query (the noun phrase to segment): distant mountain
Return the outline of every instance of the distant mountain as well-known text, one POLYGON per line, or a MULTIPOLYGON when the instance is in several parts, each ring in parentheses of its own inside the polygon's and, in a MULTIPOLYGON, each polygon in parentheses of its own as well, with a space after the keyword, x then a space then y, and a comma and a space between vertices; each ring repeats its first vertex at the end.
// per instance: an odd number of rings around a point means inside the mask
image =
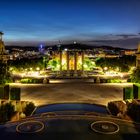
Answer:
MULTIPOLYGON (((45 46, 45 49, 52 48, 52 50, 65 49, 65 48, 70 49, 78 49, 85 50, 89 49, 90 50, 98 48, 99 50, 99 48, 107 50, 112 50, 116 51, 125 50, 131 50, 129 49, 121 48, 109 46, 104 45, 100 46, 90 45, 75 43, 77 44, 65 44, 59 45, 45 46)), ((23 46, 25 47, 21 46, 6 46, 5 45, 6 49, 11 50, 14 48, 18 49, 27 50, 33 50, 37 51, 39 48, 40 47, 32 46, 23 46)), ((130 49, 133 50, 137 50, 135 49, 130 49)))
POLYGON ((39 47, 33 46, 5 46, 6 49, 11 50, 14 48, 16 49, 29 50, 29 51, 36 50, 37 52, 38 48, 39 47))
POLYGON ((78 49, 85 50, 90 49, 90 50, 98 48, 99 50, 99 48, 107 50, 113 50, 117 51, 124 50, 131 50, 129 49, 121 48, 109 46, 104 45, 102 46, 88 45, 84 44, 80 44, 76 43, 78 44, 65 44, 59 45, 47 46, 49 49, 49 47, 53 49, 54 50, 59 49, 57 48, 63 49, 67 48, 68 49, 78 49))

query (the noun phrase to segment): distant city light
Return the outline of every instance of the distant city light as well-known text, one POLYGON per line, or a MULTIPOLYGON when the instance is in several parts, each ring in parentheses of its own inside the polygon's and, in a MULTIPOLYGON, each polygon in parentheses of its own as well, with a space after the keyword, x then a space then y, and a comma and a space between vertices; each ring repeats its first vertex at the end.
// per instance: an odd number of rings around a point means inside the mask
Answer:
POLYGON ((41 43, 40 46, 41 50, 43 47, 43 45, 41 43))
POLYGON ((120 77, 123 78, 123 74, 120 74, 120 77))
POLYGON ((58 43, 57 47, 61 47, 60 43, 59 45, 58 43))
POLYGON ((108 70, 108 68, 106 67, 104 67, 104 70, 108 70))
POLYGON ((35 69, 38 71, 41 69, 38 67, 35 69))
POLYGON ((65 47, 64 51, 68 51, 67 47, 66 49, 65 47))

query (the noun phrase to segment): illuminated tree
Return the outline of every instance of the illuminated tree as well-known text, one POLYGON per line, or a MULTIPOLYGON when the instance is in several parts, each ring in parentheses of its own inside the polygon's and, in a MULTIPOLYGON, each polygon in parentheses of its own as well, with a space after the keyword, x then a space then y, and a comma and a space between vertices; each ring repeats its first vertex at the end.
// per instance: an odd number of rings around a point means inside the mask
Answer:
POLYGON ((130 68, 135 66, 136 58, 135 56, 122 56, 124 57, 112 58, 100 58, 96 59, 96 65, 102 68, 103 69, 104 67, 108 67, 110 69, 114 70, 119 69, 119 71, 126 72, 127 72, 131 69, 130 68))
POLYGON ((48 67, 49 67, 53 68, 51 69, 55 71, 58 70, 59 70, 60 66, 60 61, 56 59, 53 59, 48 62, 48 67))
POLYGON ((84 61, 84 70, 90 71, 88 70, 94 70, 92 69, 96 66, 94 61, 90 60, 89 58, 85 58, 84 61))

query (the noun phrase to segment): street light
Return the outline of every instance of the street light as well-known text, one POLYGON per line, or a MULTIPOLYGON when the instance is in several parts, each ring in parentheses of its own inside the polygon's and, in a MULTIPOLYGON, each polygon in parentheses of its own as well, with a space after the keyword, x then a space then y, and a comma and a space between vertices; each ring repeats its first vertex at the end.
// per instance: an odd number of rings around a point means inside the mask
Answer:
POLYGON ((106 67, 104 67, 105 72, 107 70, 109 69, 106 67))
POLYGON ((65 47, 64 51, 68 51, 67 47, 66 49, 65 47))
POLYGON ((121 80, 123 78, 123 74, 120 74, 121 80))
POLYGON ((38 67, 35 69, 38 71, 41 69, 38 67))

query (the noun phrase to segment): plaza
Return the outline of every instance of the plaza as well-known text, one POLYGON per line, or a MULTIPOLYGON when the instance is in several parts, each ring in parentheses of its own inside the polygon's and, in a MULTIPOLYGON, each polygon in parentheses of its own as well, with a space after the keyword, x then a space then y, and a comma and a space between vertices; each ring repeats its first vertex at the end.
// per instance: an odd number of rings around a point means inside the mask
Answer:
POLYGON ((67 80, 57 80, 52 81, 54 80, 50 81, 50 84, 18 84, 18 83, 9 85, 12 87, 20 87, 21 89, 21 100, 26 101, 32 101, 36 106, 48 104, 59 103, 89 103, 107 105, 108 102, 111 101, 118 100, 122 100, 123 98, 123 87, 133 86, 131 85, 133 84, 125 83, 119 83, 101 84, 97 84, 83 82, 76 82, 72 81, 70 82, 67 80))

